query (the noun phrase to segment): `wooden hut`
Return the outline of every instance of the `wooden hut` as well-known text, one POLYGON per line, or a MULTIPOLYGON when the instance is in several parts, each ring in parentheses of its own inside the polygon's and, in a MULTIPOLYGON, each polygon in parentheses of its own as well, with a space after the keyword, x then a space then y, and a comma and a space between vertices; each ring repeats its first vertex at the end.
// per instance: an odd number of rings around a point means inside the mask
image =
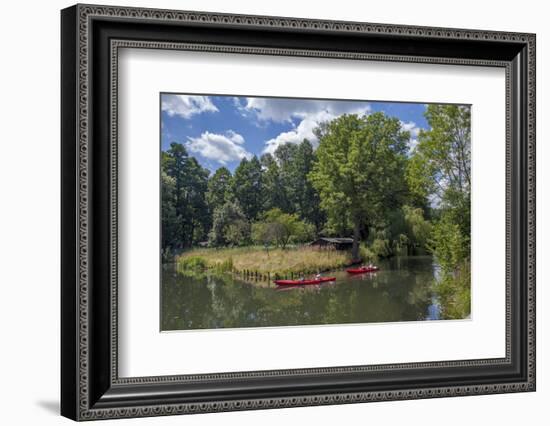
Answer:
POLYGON ((336 250, 352 250, 353 240, 352 238, 337 238, 325 237, 321 237, 316 240, 310 243, 310 246, 322 248, 332 247, 336 250))

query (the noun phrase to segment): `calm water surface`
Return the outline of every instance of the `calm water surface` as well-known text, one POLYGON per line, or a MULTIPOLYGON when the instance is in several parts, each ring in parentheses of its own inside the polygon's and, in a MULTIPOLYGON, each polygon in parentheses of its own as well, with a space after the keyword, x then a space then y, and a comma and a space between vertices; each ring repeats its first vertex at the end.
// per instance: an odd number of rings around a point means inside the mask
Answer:
POLYGON ((206 274, 184 275, 175 271, 174 266, 166 265, 163 270, 162 299, 162 330, 177 330, 302 325, 411 321, 439 319, 439 309, 430 287, 437 269, 431 256, 400 257, 380 262, 381 271, 374 274, 350 275, 343 270, 324 274, 338 277, 335 282, 310 286, 279 288, 273 284, 268 287, 259 287, 238 280, 229 275, 212 275, 206 274))

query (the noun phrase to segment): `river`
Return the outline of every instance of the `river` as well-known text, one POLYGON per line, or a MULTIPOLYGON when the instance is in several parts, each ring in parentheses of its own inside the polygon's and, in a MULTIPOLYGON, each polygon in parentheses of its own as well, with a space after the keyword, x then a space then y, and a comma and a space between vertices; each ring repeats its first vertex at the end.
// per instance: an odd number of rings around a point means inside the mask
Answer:
POLYGON ((343 270, 325 274, 337 277, 336 281, 319 285, 285 288, 280 288, 272 284, 268 287, 261 287, 240 281, 227 274, 223 275, 204 274, 186 275, 177 272, 173 266, 165 265, 163 269, 161 327, 162 331, 175 330, 306 325, 436 320, 441 315, 431 288, 437 269, 432 257, 426 256, 396 257, 379 263, 381 270, 377 273, 350 275, 343 270))

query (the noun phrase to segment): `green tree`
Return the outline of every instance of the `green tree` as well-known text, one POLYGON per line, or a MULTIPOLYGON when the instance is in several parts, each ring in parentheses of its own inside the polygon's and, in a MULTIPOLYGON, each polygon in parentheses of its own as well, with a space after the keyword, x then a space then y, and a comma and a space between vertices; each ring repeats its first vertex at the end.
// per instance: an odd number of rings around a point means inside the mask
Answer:
POLYGON ((469 257, 469 246, 466 238, 461 231, 460 226, 452 221, 449 216, 444 216, 433 228, 429 242, 432 251, 436 257, 437 261, 441 268, 443 273, 454 273, 461 264, 465 260, 469 257))
POLYGON ((255 244, 263 245, 267 248, 275 243, 276 239, 276 230, 274 224, 262 221, 259 221, 252 224, 251 230, 251 234, 252 240, 255 244))
POLYGON ((208 182, 209 171, 201 167, 195 158, 189 157, 184 145, 173 142, 168 150, 162 153, 161 162, 162 172, 171 179, 170 188, 171 196, 163 192, 162 196, 167 195, 166 202, 163 198, 163 205, 168 207, 166 203, 170 203, 174 211, 176 226, 170 228, 171 235, 167 235, 165 241, 170 241, 173 248, 177 249, 190 246, 204 238, 210 226, 210 215, 208 214, 205 196, 208 182))
POLYGON ((279 146, 275 152, 276 165, 278 163, 278 179, 280 183, 279 196, 280 203, 271 206, 277 207, 288 213, 297 213, 301 219, 314 225, 317 232, 319 232, 323 225, 326 218, 324 212, 320 207, 320 200, 318 192, 308 179, 308 175, 312 171, 316 156, 312 145, 306 138, 299 144, 295 144, 289 143, 279 146))
POLYGON ((440 302, 442 317, 448 319, 462 319, 471 313, 471 276, 469 238, 463 234, 458 224, 454 222, 452 216, 445 215, 435 224, 429 243, 432 251, 441 269, 438 279, 434 284, 434 289, 440 302))
POLYGON ((406 205, 401 206, 403 207, 387 212, 384 216, 382 220, 377 223, 374 234, 374 239, 371 248, 374 253, 380 257, 389 257, 398 254, 405 254, 404 249, 408 255, 418 254, 419 250, 424 250, 428 248, 428 241, 430 237, 432 229, 432 224, 424 218, 423 209, 406 205))
POLYGON ((469 236, 470 230, 471 145, 471 123, 470 110, 469 106, 449 105, 434 105, 428 105, 425 115, 431 129, 419 132, 418 144, 414 150, 409 163, 407 173, 407 178, 411 191, 418 198, 429 198, 443 210, 446 210, 455 217, 455 222, 459 224, 463 233, 469 236))
POLYGON ((234 246, 241 246, 249 244, 250 240, 251 231, 249 222, 245 219, 240 219, 232 222, 228 224, 224 231, 224 238, 227 244, 234 246))
POLYGON ((278 208, 287 213, 296 213, 295 188, 297 176, 295 169, 294 161, 298 148, 297 144, 287 143, 279 146, 274 153, 274 157, 279 169, 279 179, 281 186, 279 199, 281 204, 272 206, 278 208))
POLYGON ((208 189, 206 195, 206 201, 211 212, 213 211, 225 203, 230 188, 232 176, 229 170, 225 167, 219 167, 210 178, 208 182, 208 189))
POLYGON ((255 226, 255 237, 258 242, 262 240, 264 244, 270 244, 274 242, 277 246, 285 249, 291 241, 301 242, 311 237, 312 229, 306 224, 295 214, 285 213, 278 208, 274 208, 264 213, 262 222, 255 226))
POLYGON ((286 189, 282 181, 280 168, 276 159, 270 154, 264 154, 260 160, 263 172, 262 177, 262 188, 264 192, 264 202, 262 210, 265 211, 275 208, 280 208, 284 210, 288 208, 288 203, 286 189))
POLYGON ((229 245, 244 245, 250 241, 250 224, 239 205, 232 201, 228 201, 216 209, 213 214, 213 223, 212 228, 209 234, 209 245, 218 247, 229 245))
POLYGON ((250 160, 243 158, 235 171, 231 184, 231 194, 241 207, 243 212, 249 221, 251 221, 257 218, 262 209, 263 203, 262 176, 262 167, 258 158, 255 156, 250 160))
POLYGON ((407 231, 408 231, 404 213, 401 207, 388 211, 380 218, 372 228, 374 229, 374 239, 371 246, 372 251, 379 257, 391 257, 400 254, 401 250, 406 247, 408 242, 407 231))
POLYGON ((171 257, 173 249, 178 246, 178 242, 177 238, 178 232, 178 223, 175 205, 176 207, 175 189, 176 183, 174 178, 167 175, 163 169, 161 172, 161 222, 162 254, 164 258, 168 260, 171 257))
POLYGON ((434 287, 442 307, 442 315, 446 318, 464 318, 470 311, 470 203, 471 181, 471 121, 469 106, 447 105, 429 105, 425 114, 431 129, 420 132, 418 145, 413 152, 407 173, 407 179, 412 192, 418 197, 430 198, 435 207, 438 218, 432 228, 428 244, 441 269, 440 275, 434 287))
POLYGON ((312 170, 316 159, 312 144, 306 138, 299 144, 295 153, 291 171, 292 181, 291 192, 293 201, 296 207, 297 214, 304 220, 314 225, 317 233, 321 230, 325 217, 324 211, 320 207, 320 199, 319 194, 307 177, 312 170))
POLYGON ((330 218, 336 221, 344 220, 351 224, 353 229, 353 246, 352 253, 355 259, 359 254, 359 242, 362 228, 370 225, 385 212, 401 205, 407 192, 404 174, 407 158, 407 143, 410 133, 402 131, 400 121, 379 112, 361 117, 354 115, 343 115, 326 124, 318 133, 320 137, 317 160, 309 177, 314 187, 320 194, 321 206, 330 218))
POLYGON ((423 209, 405 205, 402 209, 406 226, 406 238, 409 254, 415 254, 419 249, 423 250, 427 248, 428 243, 432 230, 432 223, 424 218, 424 214, 423 209))

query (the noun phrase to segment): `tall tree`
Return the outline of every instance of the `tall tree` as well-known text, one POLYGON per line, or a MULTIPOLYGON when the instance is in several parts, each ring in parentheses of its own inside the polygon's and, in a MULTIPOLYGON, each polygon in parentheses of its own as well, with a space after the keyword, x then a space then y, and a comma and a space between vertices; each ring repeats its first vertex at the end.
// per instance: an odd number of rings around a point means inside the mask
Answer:
POLYGON ((470 197, 471 175, 471 127, 470 108, 466 106, 450 105, 428 105, 425 115, 431 129, 420 132, 418 144, 413 152, 408 168, 407 177, 411 191, 419 197, 431 197, 434 204, 439 206, 446 215, 453 216, 453 222, 460 226, 461 231, 468 239, 470 232, 470 197))
POLYGON ((201 166, 194 157, 190 157, 188 165, 188 186, 186 190, 186 195, 188 199, 191 216, 189 220, 190 227, 188 245, 189 246, 206 239, 208 231, 211 225, 211 220, 206 201, 206 195, 208 183, 209 171, 201 166))
POLYGON ((294 156, 292 171, 293 178, 292 197, 295 205, 297 214, 304 220, 315 226, 317 233, 320 231, 325 217, 324 211, 320 207, 320 200, 319 193, 308 179, 308 175, 313 169, 315 158, 315 154, 312 144, 305 138, 300 145, 299 144, 294 156))
POLYGON ((243 158, 234 173, 231 185, 231 193, 239 204, 248 220, 253 220, 257 218, 262 209, 263 200, 262 181, 262 167, 258 158, 255 156, 250 160, 243 158))
POLYGON ((285 192, 285 202, 277 206, 287 213, 297 213, 301 219, 307 221, 315 226, 316 230, 319 231, 324 221, 324 213, 319 207, 320 202, 318 193, 311 183, 308 179, 308 175, 312 171, 316 156, 311 144, 306 138, 299 144, 288 143, 279 146, 275 152, 276 161, 279 164, 281 185, 285 192))
POLYGON ((208 189, 206 195, 206 199, 210 212, 212 212, 225 203, 230 188, 232 176, 229 170, 225 167, 219 167, 210 178, 208 182, 208 189))
POLYGON ((162 229, 161 233, 163 256, 170 257, 174 248, 178 246, 178 239, 177 241, 179 223, 176 212, 176 194, 175 187, 176 181, 163 170, 161 172, 161 219, 162 229))
POLYGON ((387 117, 384 113, 378 112, 367 116, 343 115, 333 120, 323 127, 317 151, 317 161, 309 176, 314 188, 320 193, 321 205, 329 217, 338 220, 345 218, 353 227, 353 246, 352 253, 354 258, 359 258, 359 242, 362 228, 367 226, 387 211, 400 206, 407 191, 404 174, 407 156, 409 133, 402 131, 399 119, 387 117))
MULTIPOLYGON (((194 243, 204 238, 210 225, 210 218, 207 211, 205 196, 209 172, 200 166, 196 159, 189 157, 184 145, 173 142, 167 151, 163 152, 161 161, 162 171, 173 181, 171 185, 173 207, 177 226, 172 231, 176 234, 168 237, 167 241, 172 241, 173 248, 177 249, 190 246, 194 243)), ((163 196, 168 195, 163 191, 163 196)))
POLYGON ((471 125, 470 110, 469 106, 447 105, 429 105, 424 114, 431 128, 419 133, 419 142, 413 153, 408 170, 408 180, 410 188, 419 197, 429 197, 438 214, 438 219, 432 227, 428 245, 438 262, 440 269, 435 290, 442 307, 443 318, 464 318, 470 311, 471 292, 470 271, 470 203, 471 181, 471 125))
POLYGON ((298 149, 297 145, 292 143, 287 143, 279 146, 274 152, 274 156, 279 168, 279 175, 283 197, 280 204, 276 207, 287 213, 296 213, 296 205, 294 195, 294 190, 296 183, 296 176, 293 163, 298 149))
POLYGON ((269 154, 264 154, 260 160, 262 168, 262 188, 264 192, 264 204, 262 210, 267 211, 275 208, 279 208, 286 211, 288 210, 288 203, 286 189, 282 182, 280 167, 273 155, 269 154))

